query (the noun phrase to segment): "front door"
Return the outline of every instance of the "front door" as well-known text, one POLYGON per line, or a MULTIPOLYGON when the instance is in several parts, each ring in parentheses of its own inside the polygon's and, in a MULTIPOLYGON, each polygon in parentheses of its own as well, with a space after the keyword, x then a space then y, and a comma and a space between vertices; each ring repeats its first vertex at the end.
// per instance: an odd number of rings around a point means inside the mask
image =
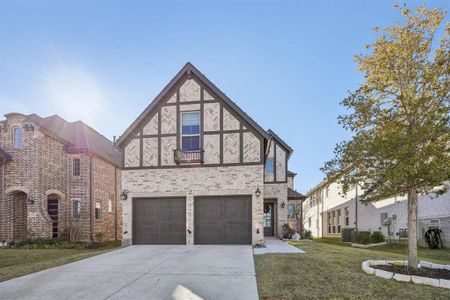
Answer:
POLYGON ((263 216, 264 232, 264 236, 274 236, 274 203, 264 203, 264 212, 263 216))

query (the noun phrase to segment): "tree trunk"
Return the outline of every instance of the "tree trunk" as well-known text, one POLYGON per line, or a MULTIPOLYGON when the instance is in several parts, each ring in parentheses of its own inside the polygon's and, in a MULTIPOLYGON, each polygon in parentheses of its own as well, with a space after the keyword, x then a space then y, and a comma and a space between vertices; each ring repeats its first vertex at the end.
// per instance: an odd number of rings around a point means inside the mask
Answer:
POLYGON ((417 244, 417 192, 415 187, 408 187, 408 270, 416 270, 418 267, 417 244))

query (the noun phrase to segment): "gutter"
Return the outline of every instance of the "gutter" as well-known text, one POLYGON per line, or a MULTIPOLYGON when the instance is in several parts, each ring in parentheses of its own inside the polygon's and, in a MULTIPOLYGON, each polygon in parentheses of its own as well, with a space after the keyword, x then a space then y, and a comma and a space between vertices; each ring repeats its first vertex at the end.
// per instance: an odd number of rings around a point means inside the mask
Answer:
POLYGON ((92 156, 88 155, 89 159, 89 173, 90 179, 89 186, 90 204, 90 238, 92 242, 93 240, 93 214, 92 216, 93 210, 93 197, 92 193, 93 189, 93 180, 92 161, 92 156))
POLYGON ((115 209, 114 218, 114 233, 115 239, 117 242, 118 238, 118 234, 117 209, 118 202, 117 195, 117 169, 118 168, 114 167, 114 211, 115 209))

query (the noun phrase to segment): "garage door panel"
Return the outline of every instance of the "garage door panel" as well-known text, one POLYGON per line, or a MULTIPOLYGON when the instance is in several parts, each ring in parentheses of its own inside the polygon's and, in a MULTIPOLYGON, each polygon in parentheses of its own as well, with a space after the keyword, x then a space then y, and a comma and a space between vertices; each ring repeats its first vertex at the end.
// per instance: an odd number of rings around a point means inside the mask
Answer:
POLYGON ((185 198, 163 198, 157 199, 151 198, 133 199, 133 244, 186 244, 186 203, 185 198))
POLYGON ((194 244, 251 244, 251 196, 230 196, 228 197, 198 197, 194 199, 194 244))

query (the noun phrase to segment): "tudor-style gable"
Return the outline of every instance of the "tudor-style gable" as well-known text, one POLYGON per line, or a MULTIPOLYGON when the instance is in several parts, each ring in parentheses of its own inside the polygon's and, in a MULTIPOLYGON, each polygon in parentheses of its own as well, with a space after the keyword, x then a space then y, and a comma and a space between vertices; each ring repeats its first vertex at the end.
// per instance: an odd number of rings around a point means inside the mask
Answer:
POLYGON ((268 137, 267 133, 241 110, 238 106, 227 97, 193 66, 189 62, 141 115, 119 139, 117 143, 124 151, 124 168, 161 168, 185 166, 209 166, 259 164, 264 164, 264 147, 268 137))

